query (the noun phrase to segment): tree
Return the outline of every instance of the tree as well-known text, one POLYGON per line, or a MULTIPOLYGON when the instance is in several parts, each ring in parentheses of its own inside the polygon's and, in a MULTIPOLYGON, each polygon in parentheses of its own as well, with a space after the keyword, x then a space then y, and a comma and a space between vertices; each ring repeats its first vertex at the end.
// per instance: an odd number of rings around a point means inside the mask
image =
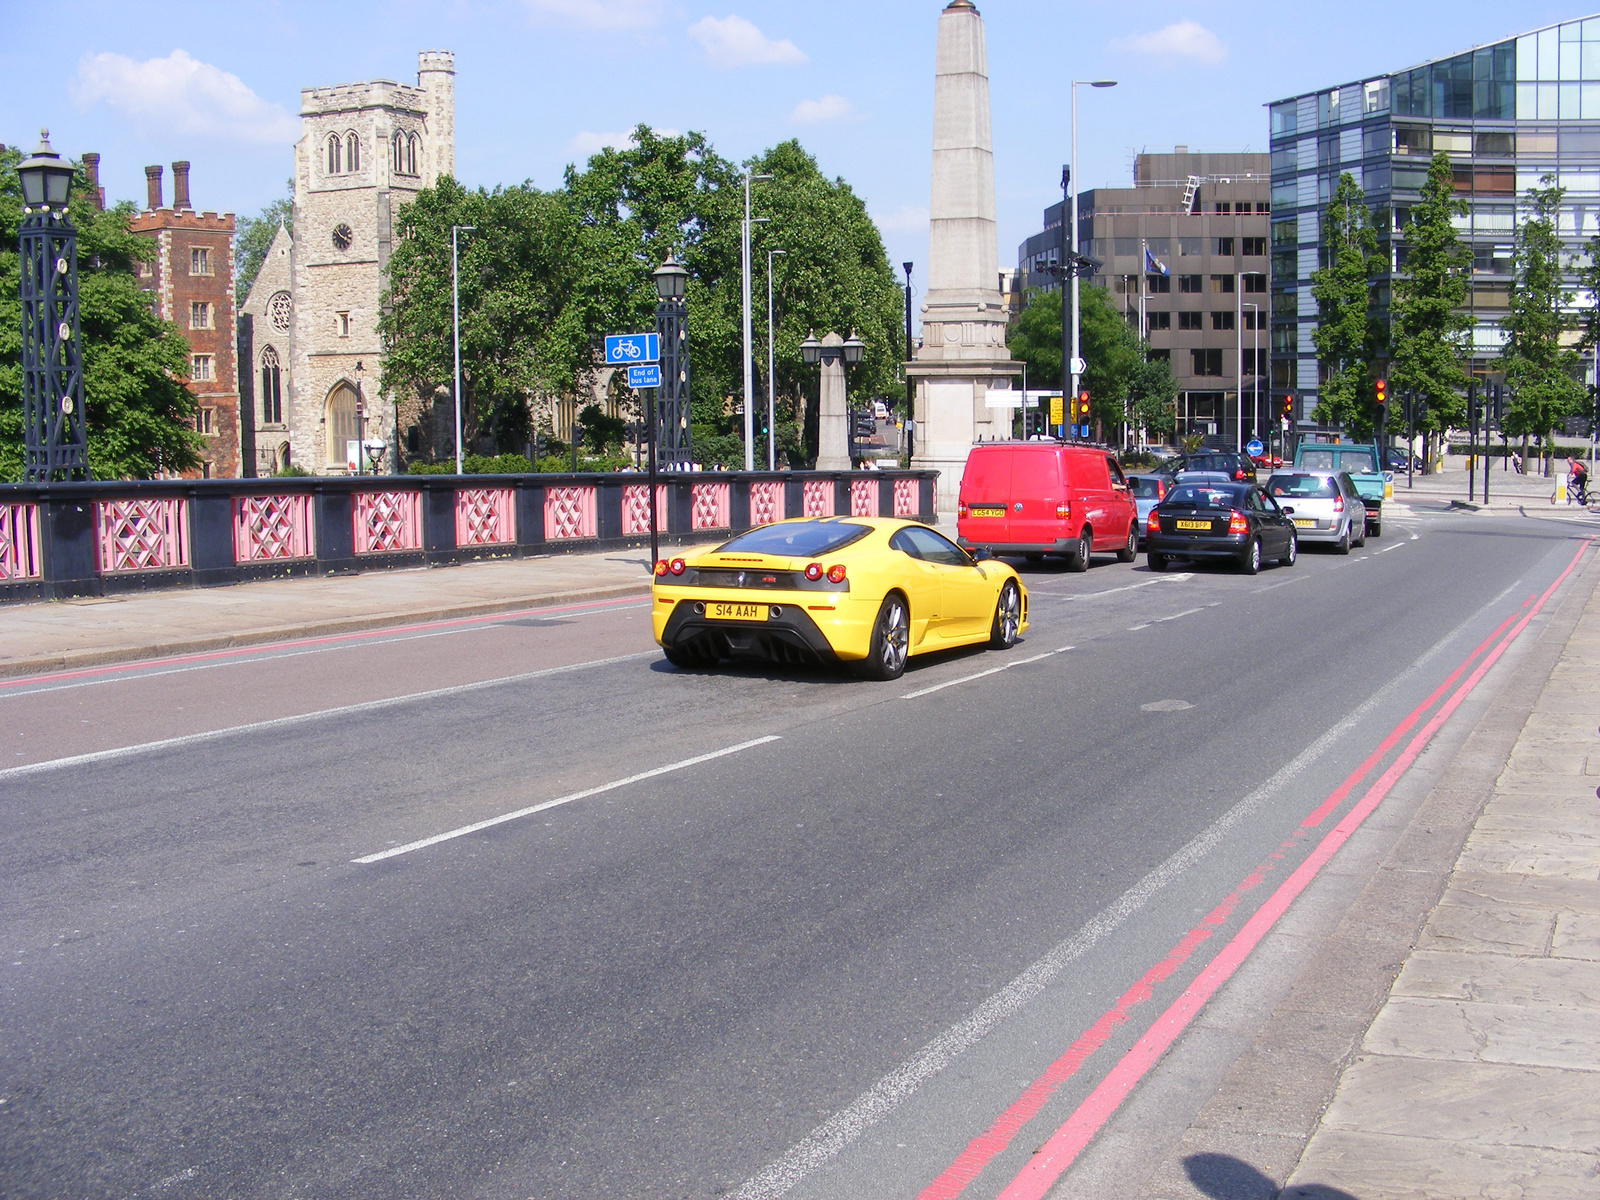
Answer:
MULTIPOLYGON (((1581 311, 1580 326, 1582 332, 1579 347, 1591 354, 1600 354, 1600 235, 1595 235, 1587 242, 1583 263, 1579 270, 1580 290, 1588 295, 1588 306, 1581 311)), ((1600 431, 1600 396, 1593 385, 1586 384, 1587 405, 1586 424, 1591 437, 1600 431)))
POLYGON ((235 244, 235 294, 242 307, 265 260, 278 228, 283 225, 293 234, 293 179, 287 181, 288 194, 270 202, 256 218, 242 217, 237 226, 235 244))
POLYGON ((1137 365, 1130 379, 1130 396, 1133 423, 1144 430, 1147 438, 1160 439, 1170 436, 1176 429, 1176 413, 1174 405, 1179 389, 1172 373, 1169 357, 1151 357, 1146 343, 1144 358, 1137 365))
POLYGON ((1462 423, 1466 409, 1461 395, 1471 380, 1460 364, 1466 349, 1464 339, 1473 322, 1464 308, 1472 257, 1458 237, 1450 217, 1467 213, 1466 201, 1455 198, 1453 170, 1448 155, 1441 151, 1432 159, 1420 202, 1412 207, 1405 234, 1407 248, 1405 276, 1395 281, 1392 311, 1392 344, 1389 383, 1392 394, 1409 393, 1426 404, 1423 429, 1441 434, 1462 423))
POLYGON ((1358 437, 1372 435, 1375 415, 1371 365, 1382 342, 1382 328, 1371 308, 1371 280, 1383 267, 1365 195, 1349 173, 1342 173, 1328 208, 1322 240, 1328 263, 1312 275, 1312 290, 1319 306, 1320 322, 1313 339, 1319 362, 1321 380, 1315 418, 1323 424, 1343 426, 1358 437))
MULTIPOLYGON (((1079 386, 1090 393, 1091 416, 1102 430, 1128 421, 1128 404, 1144 402, 1152 420, 1158 420, 1155 409, 1170 404, 1176 393, 1168 363, 1147 360, 1147 348, 1117 310, 1105 288, 1080 286, 1079 322, 1080 344, 1086 367, 1079 386)), ((1061 378, 1063 291, 1035 289, 1028 292, 1023 309, 1008 329, 1007 343, 1013 358, 1027 363, 1030 380, 1052 385, 1061 378)))
MULTIPOLYGON (((95 207, 80 169, 68 213, 78 232, 79 308, 89 466, 96 479, 151 478, 164 471, 179 472, 197 467, 202 440, 194 430, 196 403, 185 385, 189 368, 189 347, 175 326, 154 316, 149 294, 139 288, 134 265, 153 258, 154 242, 129 230, 135 207, 126 203, 105 211, 95 207)), ((0 150, 0 480, 20 481, 23 463, 20 273, 18 239, 23 207, 16 168, 23 155, 13 147, 0 150)))
POLYGON ((1544 176, 1540 186, 1526 190, 1525 211, 1517 227, 1513 260, 1514 277, 1508 314, 1501 324, 1508 338, 1500 360, 1510 397, 1504 421, 1508 434, 1535 437, 1546 443, 1555 427, 1582 408, 1585 393, 1578 380, 1580 361, 1576 349, 1562 345, 1562 335, 1576 326, 1564 306, 1562 247, 1557 230, 1557 217, 1564 192, 1551 176, 1544 176))

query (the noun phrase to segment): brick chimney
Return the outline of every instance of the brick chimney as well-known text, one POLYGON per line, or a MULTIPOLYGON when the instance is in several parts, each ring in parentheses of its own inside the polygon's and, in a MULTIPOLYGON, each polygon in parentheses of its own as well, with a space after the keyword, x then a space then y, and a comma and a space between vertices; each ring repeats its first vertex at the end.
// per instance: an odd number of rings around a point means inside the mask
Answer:
POLYGON ((100 209, 104 209, 104 189, 100 184, 99 174, 100 154, 93 152, 85 152, 82 157, 84 171, 95 206, 100 209))
POLYGON ((190 210, 191 206, 189 194, 189 173, 191 165, 189 161, 176 161, 172 163, 174 188, 173 199, 173 207, 174 211, 190 210))
POLYGON ((147 209, 152 211, 162 208, 162 185, 163 167, 155 165, 145 167, 145 172, 147 179, 147 209))

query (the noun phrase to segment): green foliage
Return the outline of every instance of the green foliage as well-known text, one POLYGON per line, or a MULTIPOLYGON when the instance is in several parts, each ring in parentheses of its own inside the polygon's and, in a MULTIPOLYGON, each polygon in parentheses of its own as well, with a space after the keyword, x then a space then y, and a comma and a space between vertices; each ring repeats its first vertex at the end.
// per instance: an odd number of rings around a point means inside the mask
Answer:
POLYGON ((627 436, 627 425, 621 418, 609 417, 598 405, 592 404, 582 409, 578 415, 577 422, 582 431, 582 445, 592 451, 602 451, 622 447, 627 436))
POLYGON ((1503 425, 1509 435, 1545 438, 1565 419, 1582 408, 1585 392, 1578 380, 1580 361, 1577 350, 1561 346, 1561 336, 1576 325, 1563 308, 1562 247, 1555 224, 1564 190, 1555 185, 1554 176, 1544 176, 1539 187, 1526 190, 1526 210, 1518 224, 1513 261, 1514 276, 1509 313, 1501 324, 1508 337, 1501 360, 1510 397, 1503 425))
POLYGON ((314 474, 302 466, 292 463, 273 473, 275 477, 285 478, 290 477, 310 477, 314 474))
POLYGON ((1312 275, 1312 289, 1319 306, 1320 322, 1313 336, 1320 367, 1319 401, 1313 416, 1324 424, 1342 426, 1358 439, 1372 436, 1375 414, 1372 363, 1384 341, 1382 326, 1371 308, 1371 281, 1384 267, 1364 193, 1349 173, 1343 173, 1328 207, 1322 242, 1330 262, 1312 275))
POLYGON ((1463 423, 1466 408, 1461 395, 1470 381, 1461 364, 1472 319, 1465 309, 1471 263, 1470 251, 1460 242, 1450 217, 1467 213, 1466 202, 1454 196, 1453 170, 1448 155, 1441 151, 1433 158, 1419 204, 1413 205, 1405 234, 1407 246, 1406 277, 1395 280, 1391 331, 1392 341, 1389 392, 1396 397, 1409 392, 1426 402, 1423 429, 1440 432, 1463 423))
POLYGON ((1172 373, 1170 360, 1166 358, 1143 358, 1135 366, 1129 380, 1130 396, 1134 423, 1143 428, 1148 438, 1163 439, 1171 435, 1176 429, 1176 412, 1175 403, 1179 389, 1172 373))
MULTIPOLYGON (((89 464, 96 479, 151 478, 162 471, 179 472, 197 467, 201 438, 192 430, 197 406, 184 383, 189 369, 189 348, 175 326, 154 316, 148 294, 138 287, 134 265, 153 256, 154 242, 129 230, 135 210, 129 203, 104 211, 95 208, 80 170, 68 214, 78 232, 79 307, 89 464)), ((0 152, 0 480, 20 480, 23 452, 19 229, 23 212, 16 168, 22 154, 9 146, 0 152)))
POLYGON ((235 294, 240 305, 244 303, 262 266, 279 227, 284 226, 293 234, 293 179, 286 181, 287 194, 269 203, 256 218, 245 217, 240 219, 236 227, 235 250, 235 294))

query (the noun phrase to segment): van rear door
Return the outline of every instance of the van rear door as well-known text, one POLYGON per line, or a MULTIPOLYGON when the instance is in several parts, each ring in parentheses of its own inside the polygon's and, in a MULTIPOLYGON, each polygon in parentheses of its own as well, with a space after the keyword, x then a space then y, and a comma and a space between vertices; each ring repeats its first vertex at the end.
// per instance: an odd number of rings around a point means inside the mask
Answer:
POLYGON ((1010 503, 1013 481, 1013 460, 1016 456, 1014 446, 974 446, 967 459, 959 488, 959 503, 965 511, 965 516, 958 515, 958 535, 976 545, 1016 541, 1010 532, 1012 515, 1010 503))
POLYGON ((1050 544, 1070 535, 1064 532, 1064 523, 1056 514, 1058 505, 1065 501, 1066 489, 1062 471, 1062 454, 1058 447, 1044 446, 1019 447, 1014 455, 1012 468, 1010 542, 1025 544, 1050 544))

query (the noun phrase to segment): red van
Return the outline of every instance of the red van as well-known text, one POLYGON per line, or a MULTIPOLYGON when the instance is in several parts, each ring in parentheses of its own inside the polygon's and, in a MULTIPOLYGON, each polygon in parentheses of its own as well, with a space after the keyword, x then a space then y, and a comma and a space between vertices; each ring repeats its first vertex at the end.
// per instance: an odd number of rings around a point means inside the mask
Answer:
POLYGON ((1036 560, 1048 552, 1066 556, 1070 570, 1085 571, 1092 551, 1116 552, 1119 561, 1132 562, 1136 558, 1138 530, 1136 501, 1115 457, 1103 449, 1042 442, 1000 442, 975 445, 968 456, 960 485, 957 529, 959 543, 966 548, 987 547, 998 555, 1025 555, 1036 560))

